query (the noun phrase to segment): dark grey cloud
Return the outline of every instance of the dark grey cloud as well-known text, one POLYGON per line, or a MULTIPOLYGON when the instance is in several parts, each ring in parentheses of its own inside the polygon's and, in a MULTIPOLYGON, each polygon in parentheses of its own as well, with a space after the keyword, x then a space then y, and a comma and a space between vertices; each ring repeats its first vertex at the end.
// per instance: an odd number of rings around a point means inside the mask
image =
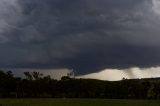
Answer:
POLYGON ((160 42, 159 29, 160 25, 158 22, 160 19, 160 15, 155 12, 152 0, 99 0, 29 0, 9 0, 1 0, 0 7, 5 9, 0 10, 0 23, 1 21, 0 30, 0 67, 5 68, 72 68, 76 70, 78 74, 88 73, 101 70, 107 68, 124 68, 137 66, 140 67, 145 67, 160 66, 160 42))

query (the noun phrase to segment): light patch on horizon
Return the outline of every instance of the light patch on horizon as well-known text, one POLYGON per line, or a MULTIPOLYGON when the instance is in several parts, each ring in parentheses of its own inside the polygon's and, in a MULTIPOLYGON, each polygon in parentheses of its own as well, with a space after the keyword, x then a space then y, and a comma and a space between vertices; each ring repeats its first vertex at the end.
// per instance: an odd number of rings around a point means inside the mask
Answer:
POLYGON ((121 69, 106 69, 96 73, 92 73, 87 75, 78 76, 75 78, 84 78, 88 79, 86 78, 95 79, 104 80, 113 81, 122 80, 123 78, 132 79, 147 78, 153 78, 160 77, 160 67, 145 68, 141 68, 135 67, 134 68, 124 69, 125 70, 121 69))

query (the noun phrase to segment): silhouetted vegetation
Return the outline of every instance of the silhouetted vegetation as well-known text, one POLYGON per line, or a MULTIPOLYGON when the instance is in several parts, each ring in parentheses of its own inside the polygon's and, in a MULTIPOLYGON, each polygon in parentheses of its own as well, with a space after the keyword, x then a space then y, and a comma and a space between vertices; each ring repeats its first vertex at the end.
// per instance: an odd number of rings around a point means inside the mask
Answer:
POLYGON ((57 80, 53 79, 49 76, 45 76, 42 74, 38 72, 24 72, 25 78, 14 77, 14 76, 11 71, 6 72, 2 71, 0 71, 0 97, 3 98, 99 98, 120 99, 160 99, 160 78, 140 79, 136 79, 130 80, 124 79, 120 81, 112 81, 114 82, 107 81, 103 81, 91 79, 80 79, 70 78, 69 76, 65 76, 60 79, 62 80, 57 80))

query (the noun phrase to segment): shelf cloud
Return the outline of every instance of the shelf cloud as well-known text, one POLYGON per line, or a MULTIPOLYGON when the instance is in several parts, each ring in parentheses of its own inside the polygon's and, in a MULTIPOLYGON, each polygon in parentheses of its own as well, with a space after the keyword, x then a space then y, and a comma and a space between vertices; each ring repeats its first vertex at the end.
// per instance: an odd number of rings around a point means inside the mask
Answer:
POLYGON ((86 74, 103 70, 107 68, 122 69, 130 68, 134 67, 145 68, 160 66, 160 29, 159 31, 160 23, 160 2, 157 0, 116 0, 118 1, 110 0, 0 0, 0 68, 19 68, 32 69, 30 68, 47 69, 62 68, 74 69, 78 75, 82 74, 86 74))

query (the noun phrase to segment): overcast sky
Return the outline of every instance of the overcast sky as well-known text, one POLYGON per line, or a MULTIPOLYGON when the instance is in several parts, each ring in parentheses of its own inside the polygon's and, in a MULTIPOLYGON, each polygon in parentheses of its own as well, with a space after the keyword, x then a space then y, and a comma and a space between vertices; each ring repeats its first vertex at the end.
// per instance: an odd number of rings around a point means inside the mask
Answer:
POLYGON ((75 69, 77 75, 94 73, 108 68, 120 70, 133 68, 134 67, 143 68, 160 67, 160 0, 0 0, 0 68, 8 68, 12 69, 16 68, 27 69, 58 69, 75 69))

